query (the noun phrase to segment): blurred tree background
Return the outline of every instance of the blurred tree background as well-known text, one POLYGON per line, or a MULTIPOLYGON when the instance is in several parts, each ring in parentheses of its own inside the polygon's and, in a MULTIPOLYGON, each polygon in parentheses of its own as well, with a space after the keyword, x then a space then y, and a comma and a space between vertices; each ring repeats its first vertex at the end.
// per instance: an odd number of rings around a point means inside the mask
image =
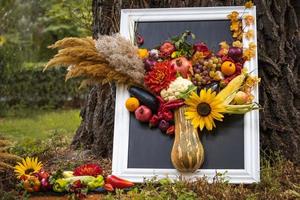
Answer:
POLYGON ((78 103, 83 97, 83 92, 78 93, 78 84, 74 81, 66 85, 63 78, 64 70, 55 69, 42 73, 43 66, 54 53, 46 47, 63 37, 82 37, 91 35, 92 11, 91 5, 91 0, 12 0, 0 0, 0 17, 1 21, 0 26, 0 114, 4 112, 11 107, 21 106, 32 107, 57 107, 65 106, 67 101, 72 106, 78 107, 78 103))

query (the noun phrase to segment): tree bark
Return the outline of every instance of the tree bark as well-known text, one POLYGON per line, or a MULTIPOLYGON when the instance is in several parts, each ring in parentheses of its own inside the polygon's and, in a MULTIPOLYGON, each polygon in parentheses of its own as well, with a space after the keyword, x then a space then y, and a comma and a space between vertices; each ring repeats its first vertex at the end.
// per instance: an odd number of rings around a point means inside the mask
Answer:
MULTIPOLYGON (((296 163, 300 162, 300 119, 300 93, 299 88, 300 60, 299 56, 300 48, 299 18, 300 2, 296 0, 256 0, 257 12, 259 74, 262 79, 260 87, 260 103, 264 109, 260 112, 261 148, 267 152, 272 151, 280 151, 289 159, 296 163)), ((101 86, 96 86, 92 88, 88 97, 86 104, 81 113, 83 120, 74 138, 73 143, 74 147, 80 147, 92 149, 93 153, 104 156, 111 156, 112 148, 114 110, 115 87, 109 84, 101 86)), ((93 0, 93 14, 94 18, 93 27, 94 39, 99 34, 110 34, 119 31, 120 13, 121 8, 184 7, 223 6, 228 6, 243 5, 246 0, 132 0, 93 0)))

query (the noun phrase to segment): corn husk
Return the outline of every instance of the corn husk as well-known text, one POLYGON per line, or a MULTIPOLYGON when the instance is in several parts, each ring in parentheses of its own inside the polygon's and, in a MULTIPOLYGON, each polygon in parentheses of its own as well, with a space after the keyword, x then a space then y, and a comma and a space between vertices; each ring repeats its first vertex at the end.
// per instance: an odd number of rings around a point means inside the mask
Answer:
POLYGON ((259 105, 255 103, 250 103, 252 104, 238 105, 226 105, 225 108, 226 109, 225 113, 232 114, 244 114, 250 111, 260 109, 260 106, 259 105))
POLYGON ((241 87, 246 77, 246 74, 244 73, 242 73, 236 77, 232 80, 231 80, 227 86, 218 93, 217 97, 223 100, 224 104, 227 105, 233 100, 235 95, 241 87))
POLYGON ((248 74, 243 72, 232 80, 231 80, 227 86, 218 93, 217 97, 223 100, 223 103, 225 107, 225 112, 223 113, 234 114, 244 114, 248 112, 253 110, 260 109, 260 107, 258 104, 254 103, 247 104, 243 105, 232 105, 230 104, 234 98, 236 94, 242 86, 248 74))

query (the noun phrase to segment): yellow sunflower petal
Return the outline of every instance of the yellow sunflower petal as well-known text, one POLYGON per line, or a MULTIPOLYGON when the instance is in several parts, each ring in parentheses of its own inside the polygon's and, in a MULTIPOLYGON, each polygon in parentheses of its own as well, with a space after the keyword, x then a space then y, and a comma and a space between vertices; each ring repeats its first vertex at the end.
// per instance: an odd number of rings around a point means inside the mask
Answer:
POLYGON ((23 171, 25 169, 23 167, 19 166, 15 166, 15 170, 23 171))
POLYGON ((185 112, 186 119, 192 119, 198 116, 199 115, 195 112, 185 112))
POLYGON ((200 117, 199 123, 200 129, 201 130, 203 130, 205 124, 204 121, 203 117, 200 117))
POLYGON ((24 168, 27 168, 28 167, 27 163, 25 159, 22 160, 22 161, 24 168))
POLYGON ((212 125, 212 128, 216 127, 213 117, 210 115, 208 116, 210 121, 212 125))
POLYGON ((196 106, 194 107, 190 106, 192 107, 188 107, 186 110, 186 112, 197 112, 197 110, 196 106))
POLYGON ((205 102, 206 100, 206 90, 204 89, 203 88, 200 92, 200 102, 205 102))
POLYGON ((209 130, 212 130, 212 124, 210 119, 209 121, 209 117, 204 117, 205 128, 206 126, 207 130, 211 131, 209 130))
POLYGON ((198 103, 193 99, 187 99, 186 101, 185 99, 185 104, 190 105, 188 106, 193 106, 194 107, 198 105, 198 103))
POLYGON ((212 112, 211 114, 213 118, 219 121, 222 121, 222 118, 225 117, 221 114, 217 112, 212 112))
POLYGON ((197 129, 199 126, 199 121, 197 117, 196 117, 194 118, 193 118, 192 122, 191 122, 195 129, 197 129))

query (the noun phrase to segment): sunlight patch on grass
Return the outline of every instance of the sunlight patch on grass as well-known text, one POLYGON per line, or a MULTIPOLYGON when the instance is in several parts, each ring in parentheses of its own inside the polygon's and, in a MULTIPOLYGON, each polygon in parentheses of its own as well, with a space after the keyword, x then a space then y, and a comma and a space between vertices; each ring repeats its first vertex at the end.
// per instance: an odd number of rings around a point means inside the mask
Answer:
POLYGON ((10 139, 20 141, 28 138, 33 139, 43 139, 49 137, 52 133, 57 132, 66 135, 73 135, 80 124, 81 119, 79 115, 80 111, 78 110, 69 110, 47 111, 40 111, 42 110, 34 111, 22 111, 22 110, 18 112, 24 112, 19 114, 12 114, 0 119, 0 134, 10 139))

